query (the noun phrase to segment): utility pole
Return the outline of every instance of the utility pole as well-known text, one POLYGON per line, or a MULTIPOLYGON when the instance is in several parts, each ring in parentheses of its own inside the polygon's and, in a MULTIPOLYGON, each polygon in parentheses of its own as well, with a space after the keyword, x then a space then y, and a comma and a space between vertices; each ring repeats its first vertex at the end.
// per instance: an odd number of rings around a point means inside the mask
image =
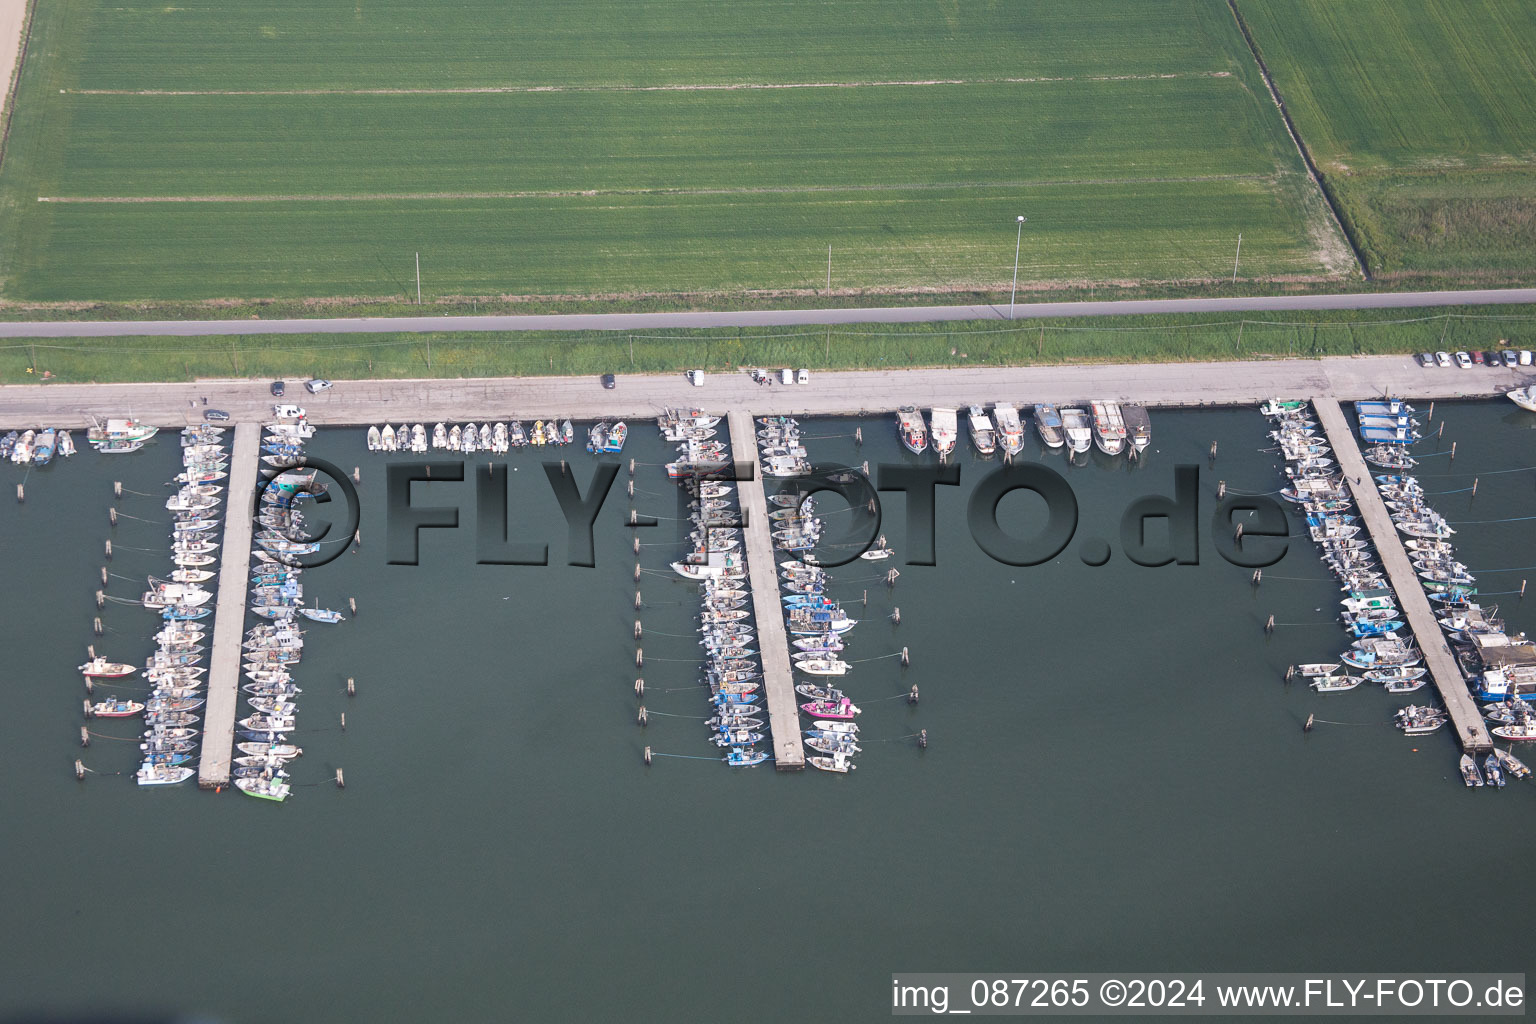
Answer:
POLYGON ((1019 258, 1021 246, 1022 232, 1022 225, 1028 219, 1020 214, 1017 218, 1018 228, 1016 243, 1016 254, 1013 277, 1013 283, 1010 298, 1009 320, 1014 319, 1014 306, 1016 294, 1019 258))
POLYGON ((828 250, 827 279, 826 289, 828 294, 830 294, 832 269, 832 247, 829 243, 828 250))
POLYGON ((1238 271, 1238 266, 1240 258, 1242 236, 1239 232, 1237 243, 1237 247, 1234 262, 1234 268, 1232 278, 1232 283, 1235 284, 1238 271))
POLYGON ((421 294, 420 269, 419 252, 415 253, 416 280, 417 290, 418 305, 422 303, 421 294))

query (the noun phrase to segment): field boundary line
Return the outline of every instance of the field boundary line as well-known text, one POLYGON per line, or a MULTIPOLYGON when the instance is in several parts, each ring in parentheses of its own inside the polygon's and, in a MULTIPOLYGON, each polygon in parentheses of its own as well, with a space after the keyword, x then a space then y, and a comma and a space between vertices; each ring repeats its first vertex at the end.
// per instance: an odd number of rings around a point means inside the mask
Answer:
POLYGON ((1302 160, 1308 175, 1317 189, 1335 225, 1348 246, 1364 279, 1370 282, 1371 274, 1357 241, 1348 229, 1341 211, 1293 121, 1252 34, 1237 5, 1237 0, 1227 0, 1228 6, 1255 62, 1272 100, 1279 111, 1282 121, 1302 160))
POLYGON ((1280 177, 1273 174, 1233 174, 1221 175, 1091 179, 1059 179, 1034 181, 774 186, 727 188, 618 188, 583 190, 545 190, 478 192, 260 194, 224 194, 164 196, 37 196, 38 203, 66 204, 243 203, 499 200, 622 197, 627 196, 724 196, 766 194, 832 194, 850 192, 950 191, 1021 188, 1194 183, 1240 181, 1275 184, 1280 177))
POLYGON ((351 96, 528 94, 551 93, 617 93, 881 88, 1082 82, 1146 81, 1194 78, 1232 78, 1231 71, 1201 71, 1125 75, 1010 77, 963 79, 899 80, 866 80, 846 82, 664 84, 644 86, 608 85, 562 85, 363 88, 337 88, 242 90, 75 89, 63 90, 68 95, 95 96, 193 97, 212 96, 351 96))
MULTIPOLYGON (((4 121, 0 128, 0 165, 2 165, 8 148, 9 134, 13 118, 17 91, 29 43, 37 0, 20 0, 23 6, 23 12, 13 64, 6 76, 6 92, 0 99, 3 103, 4 121)), ((0 0, 0 3, 9 3, 15 0, 0 0)))

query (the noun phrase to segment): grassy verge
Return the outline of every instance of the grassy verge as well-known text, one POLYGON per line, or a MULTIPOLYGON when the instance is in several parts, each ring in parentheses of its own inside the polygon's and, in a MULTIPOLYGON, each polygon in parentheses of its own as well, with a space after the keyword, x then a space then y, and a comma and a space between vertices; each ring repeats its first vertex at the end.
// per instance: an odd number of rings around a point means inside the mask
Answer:
POLYGON ((723 329, 640 334, 605 332, 555 332, 319 335, 249 335, 220 338, 22 339, 0 345, 0 383, 36 382, 45 370, 55 379, 74 382, 162 381, 238 377, 319 376, 333 379, 566 375, 670 372, 692 367, 731 371, 744 366, 870 369, 923 366, 992 366, 1100 362, 1164 362, 1403 353, 1463 348, 1536 347, 1536 305, 1388 311, 1332 311, 1306 316, 1236 318, 1217 314, 1096 318, 1005 324, 986 322, 739 331, 723 329))

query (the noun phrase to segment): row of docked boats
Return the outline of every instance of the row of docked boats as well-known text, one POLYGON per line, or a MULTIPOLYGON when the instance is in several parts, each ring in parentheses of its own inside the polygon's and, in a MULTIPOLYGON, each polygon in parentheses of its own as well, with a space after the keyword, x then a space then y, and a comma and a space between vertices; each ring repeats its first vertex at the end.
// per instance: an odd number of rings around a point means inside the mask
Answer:
MULTIPOLYGON (((213 614, 211 584, 217 574, 206 566, 213 562, 224 486, 214 481, 227 477, 228 461, 223 428, 207 424, 185 428, 181 433, 182 471, 173 482, 179 486, 164 505, 172 517, 171 550, 173 567, 167 578, 150 577, 140 603, 160 614, 162 625, 154 637, 156 649, 145 664, 144 677, 151 687, 141 709, 146 727, 140 747, 144 756, 136 777, 141 786, 173 785, 190 779, 200 738, 198 710, 204 705, 206 639, 213 632, 205 620, 213 614)), ((93 709, 93 714, 120 717, 132 714, 131 703, 112 698, 93 709)))
POLYGON ((759 451, 759 461, 764 477, 781 478, 797 477, 807 475, 812 470, 807 450, 804 446, 798 421, 791 417, 760 417, 756 424, 756 441, 759 451))
MULTIPOLYGON (((832 581, 827 569, 817 564, 813 551, 821 537, 822 521, 815 514, 815 496, 792 488, 767 496, 781 593, 782 613, 791 650, 790 657, 798 707, 809 724, 802 741, 810 752, 805 762, 822 771, 845 774, 855 769, 854 755, 859 754, 857 717, 862 711, 834 681, 850 673, 853 665, 842 658, 852 629, 857 623, 827 591, 832 581)), ((759 452, 763 459, 787 445, 799 445, 801 426, 793 417, 765 417, 757 420, 759 452)), ((954 426, 953 411, 947 421, 940 415, 936 428, 941 432, 954 426)), ((881 537, 875 557, 890 557, 890 550, 881 537)))
POLYGON ((671 566, 680 576, 697 582, 701 602, 698 630, 702 657, 701 682, 707 686, 710 713, 706 721, 710 742, 723 752, 722 761, 734 767, 751 767, 767 761, 771 755, 757 747, 767 736, 761 690, 763 678, 758 656, 740 516, 733 484, 711 476, 707 465, 724 460, 724 455, 697 447, 712 443, 714 422, 704 426, 705 417, 694 411, 689 427, 668 413, 657 422, 664 436, 686 452, 678 467, 668 466, 669 476, 688 489, 690 529, 687 552, 671 566), (698 431, 710 431, 711 437, 696 437, 698 431))
MULTIPOLYGON (((1033 421, 1042 446, 1049 449, 1065 449, 1073 455, 1087 452, 1093 447, 1112 457, 1125 453, 1132 459, 1139 458, 1151 442, 1150 418, 1145 407, 1098 400, 1085 408, 1044 403, 1033 406, 1033 421)), ((987 459, 1000 452, 1006 460, 1021 454, 1027 437, 1019 408, 1007 402, 994 403, 990 416, 982 404, 967 407, 965 420, 972 446, 978 455, 987 459)), ((945 462, 958 444, 958 411, 950 407, 933 407, 926 421, 920 411, 908 405, 896 410, 897 433, 903 445, 914 454, 921 454, 930 448, 945 462)))
POLYGON ((231 770, 237 787, 251 797, 282 803, 292 792, 286 764, 303 753, 289 738, 297 726, 299 688, 292 676, 301 660, 305 642, 304 622, 336 623, 344 619, 339 611, 304 605, 301 557, 319 550, 304 530, 304 506, 324 493, 313 470, 302 465, 305 444, 315 433, 301 408, 280 406, 274 419, 264 424, 263 446, 290 454, 295 462, 287 467, 270 463, 261 472, 265 480, 258 505, 252 551, 252 572, 248 594, 251 612, 261 621, 246 631, 241 642, 243 683, 241 689, 250 712, 236 721, 237 753, 231 770))
POLYGON ((56 457, 71 457, 77 452, 70 430, 64 429, 44 428, 40 430, 10 431, 0 438, 0 460, 7 459, 17 465, 42 467, 47 465, 56 457))
POLYGON ((1295 669, 1319 693, 1347 692, 1366 682, 1380 684, 1388 693, 1407 694, 1426 686, 1428 672, 1413 641, 1398 635, 1404 624, 1397 600, 1365 532, 1356 508, 1308 402, 1276 400, 1261 407, 1274 428, 1269 435, 1286 464, 1284 472, 1289 482, 1280 494, 1304 513, 1309 538, 1318 545, 1323 562, 1340 582, 1345 595, 1341 600, 1340 620, 1352 642, 1336 662, 1298 665, 1295 669), (1349 667, 1361 670, 1359 675, 1350 674, 1349 667))
MULTIPOLYGON (((571 420, 534 420, 530 427, 519 421, 454 424, 438 423, 429 432, 424 423, 370 426, 365 437, 369 451, 425 453, 429 450, 445 450, 471 454, 482 451, 499 454, 526 447, 565 446, 575 442, 575 428, 571 420)), ((623 423, 612 424, 604 421, 602 436, 589 435, 588 451, 617 452, 622 450, 626 429, 623 423)))
POLYGON ((718 476, 730 460, 725 441, 719 438, 717 427, 721 418, 696 409, 667 409, 657 417, 657 425, 663 439, 675 444, 676 457, 664 465, 669 479, 683 482, 699 478, 718 476))

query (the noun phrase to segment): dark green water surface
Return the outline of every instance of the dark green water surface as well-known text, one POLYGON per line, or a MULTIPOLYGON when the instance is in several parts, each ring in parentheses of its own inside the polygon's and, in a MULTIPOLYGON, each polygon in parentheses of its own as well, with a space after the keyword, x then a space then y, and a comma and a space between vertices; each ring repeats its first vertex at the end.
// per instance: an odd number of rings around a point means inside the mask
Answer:
MULTIPOLYGON (((1215 486, 1273 492, 1283 481, 1256 410, 1153 411, 1154 450, 1139 468, 1098 456, 1075 468, 1031 439, 1026 455, 1064 473, 1082 509, 1077 538, 1054 562, 1025 569, 991 561, 965 532, 966 499, 989 467, 975 461, 962 428, 961 487, 938 489, 937 565, 855 563, 837 572, 836 593, 861 610, 844 687, 862 706, 863 753, 853 776, 726 769, 704 739, 690 586, 663 570, 679 550, 676 521, 640 532, 648 728, 635 724, 632 532, 622 472, 598 520, 596 568, 568 567, 565 527, 534 452, 474 458, 511 465, 513 534, 550 545, 549 567, 476 565, 474 483, 418 485, 417 505, 458 505, 461 529, 423 531, 419 566, 387 565, 384 464, 418 457, 366 453, 360 430, 322 431, 310 452, 362 473, 362 549, 305 575, 306 597, 361 613, 343 626, 311 626, 303 664, 295 796, 282 806, 194 789, 139 790, 132 724, 97 721, 92 747, 78 749, 85 645, 117 660, 142 661, 157 621, 145 609, 108 603, 101 640, 90 635, 103 541, 114 538, 111 595, 137 597, 145 575, 169 569, 163 499, 180 455, 172 433, 134 456, 82 455, 27 476, 27 503, 10 501, 20 468, 1 468, 0 563, 5 567, 0 870, 0 1016, 34 1010, 185 1010, 230 1021, 884 1019, 892 971, 1530 970, 1534 965, 1526 915, 1497 912, 1495 882, 1528 879, 1536 792, 1463 790, 1451 736, 1406 739, 1386 722, 1406 700, 1368 689, 1324 697, 1282 680, 1289 663, 1333 659, 1344 646, 1335 590, 1309 542, 1298 540, 1257 589, 1210 544, 1215 486), (1120 551, 1119 516, 1137 496, 1172 492, 1175 463, 1201 467, 1200 565, 1138 568, 1120 551), (1077 556, 1083 537, 1111 541, 1110 563, 1090 569, 1077 556), (106 522, 115 478, 130 492, 115 531, 106 522), (70 770, 77 755, 96 773, 80 784, 70 770), (875 577, 893 564, 902 574, 893 591, 875 577), (642 766, 644 746, 676 756, 642 766), (894 699, 918 683, 921 704, 894 699), (911 667, 886 657, 906 645, 911 667)), ((1494 473, 1536 463, 1536 417, 1501 403, 1438 405, 1458 452, 1420 465, 1427 490, 1480 489, 1433 499, 1457 527, 1461 559, 1476 570, 1536 566, 1536 523, 1482 523, 1536 513, 1536 472, 1494 473)), ((912 463, 885 417, 808 421, 811 453, 822 461, 912 463)), ((641 513, 675 517, 676 501, 660 467, 671 453, 648 422, 634 422, 629 449, 641 513)), ((1494 598, 1513 630, 1536 630, 1536 592, 1494 598)), ((911 547, 900 495, 885 495, 883 529, 903 558, 911 547)), ((1001 504, 1003 523, 1024 534, 1031 500, 1016 494, 1001 504)), ((1481 574, 1484 592, 1516 590, 1535 571, 1481 574)), ((595 460, 566 450, 584 490, 595 460)))

